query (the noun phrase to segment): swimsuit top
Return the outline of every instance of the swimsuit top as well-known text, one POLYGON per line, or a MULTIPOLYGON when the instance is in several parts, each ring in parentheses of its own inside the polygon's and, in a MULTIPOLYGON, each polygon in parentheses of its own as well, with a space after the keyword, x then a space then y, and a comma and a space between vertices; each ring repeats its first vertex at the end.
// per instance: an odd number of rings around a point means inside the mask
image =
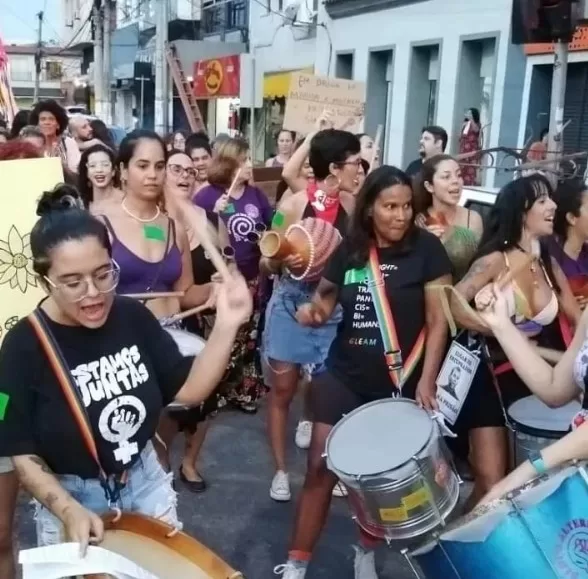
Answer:
POLYGON ((176 243, 175 227, 173 219, 170 223, 170 232, 171 238, 167 254, 163 258, 163 262, 149 262, 138 256, 119 240, 111 223, 106 217, 101 216, 111 235, 112 253, 112 258, 118 265, 120 269, 120 278, 117 290, 118 294, 126 294, 156 292, 167 292, 172 291, 175 284, 182 274, 182 258, 181 253, 176 243))
MULTIPOLYGON (((551 297, 549 302, 540 312, 533 316, 530 304, 527 298, 516 282, 513 279, 503 290, 506 298, 508 310, 514 323, 520 331, 529 336, 537 335, 545 327, 551 324, 557 318, 559 307, 558 300, 553 288, 552 284, 542 263, 540 262, 542 268, 546 279, 551 289, 551 297)), ((503 253, 506 264, 507 270, 510 270, 510 264, 507 255, 503 253)))

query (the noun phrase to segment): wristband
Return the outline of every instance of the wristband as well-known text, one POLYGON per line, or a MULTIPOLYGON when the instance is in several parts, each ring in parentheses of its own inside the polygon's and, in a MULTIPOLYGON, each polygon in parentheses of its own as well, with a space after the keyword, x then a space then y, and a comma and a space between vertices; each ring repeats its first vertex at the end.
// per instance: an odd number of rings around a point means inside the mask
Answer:
POLYGON ((533 451, 529 453, 528 458, 538 475, 542 475, 546 473, 547 469, 540 451, 533 451))

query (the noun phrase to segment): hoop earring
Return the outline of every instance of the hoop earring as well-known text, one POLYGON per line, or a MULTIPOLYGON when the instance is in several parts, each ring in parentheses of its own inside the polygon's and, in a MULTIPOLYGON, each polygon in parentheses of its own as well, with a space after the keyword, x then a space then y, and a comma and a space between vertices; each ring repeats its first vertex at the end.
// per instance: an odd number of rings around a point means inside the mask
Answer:
POLYGON ((341 183, 340 179, 336 176, 332 174, 330 174, 325 178, 324 182, 328 189, 337 190, 340 188, 341 183), (329 183, 329 179, 335 179, 337 185, 333 186, 329 183))

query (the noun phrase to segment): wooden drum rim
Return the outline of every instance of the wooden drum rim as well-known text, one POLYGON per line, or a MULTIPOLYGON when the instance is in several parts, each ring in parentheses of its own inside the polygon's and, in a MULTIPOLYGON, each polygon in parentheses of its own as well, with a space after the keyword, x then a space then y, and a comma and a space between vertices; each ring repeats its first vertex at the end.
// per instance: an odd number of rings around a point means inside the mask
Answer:
POLYGON ((171 526, 159 520, 137 513, 124 513, 110 512, 103 516, 105 531, 124 531, 148 538, 168 548, 199 567, 210 576, 220 579, 244 579, 242 574, 232 568, 221 558, 194 538, 183 532, 179 532, 171 526))

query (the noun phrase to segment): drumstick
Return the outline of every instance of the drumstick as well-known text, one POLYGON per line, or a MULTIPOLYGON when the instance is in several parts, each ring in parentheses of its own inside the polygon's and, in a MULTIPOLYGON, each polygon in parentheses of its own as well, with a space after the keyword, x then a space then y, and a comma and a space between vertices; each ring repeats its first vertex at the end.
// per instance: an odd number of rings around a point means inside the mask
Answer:
MULTIPOLYGON (((453 286, 436 286, 443 290, 448 289, 456 299, 465 312, 479 324, 484 327, 488 327, 481 316, 479 314, 453 286)), ((527 256, 518 266, 511 269, 507 272, 505 276, 496 282, 498 289, 502 290, 522 271, 526 268, 533 259, 531 256, 527 256)), ((452 318, 449 322, 452 329, 452 335, 455 328, 455 323, 452 318)), ((446 309, 449 309, 448 304, 446 309)), ((445 301, 447 299, 444 295, 445 301)))
POLYGON ((169 292, 150 292, 131 294, 122 294, 123 296, 135 299, 148 300, 162 298, 180 297, 184 297, 185 293, 184 291, 173 291, 169 292))
POLYGON ((193 315, 195 315, 210 308, 211 306, 207 304, 204 304, 199 306, 186 310, 180 313, 174 315, 169 318, 169 322, 172 323, 182 320, 193 315))
POLYGON ((379 150, 383 132, 383 125, 378 125, 376 135, 374 140, 372 153, 370 161, 370 169, 372 166, 374 161, 379 150))
POLYGON ((232 190, 233 190, 241 173, 241 167, 239 167, 231 184, 229 188, 226 192, 225 194, 229 199, 231 196, 232 190))

